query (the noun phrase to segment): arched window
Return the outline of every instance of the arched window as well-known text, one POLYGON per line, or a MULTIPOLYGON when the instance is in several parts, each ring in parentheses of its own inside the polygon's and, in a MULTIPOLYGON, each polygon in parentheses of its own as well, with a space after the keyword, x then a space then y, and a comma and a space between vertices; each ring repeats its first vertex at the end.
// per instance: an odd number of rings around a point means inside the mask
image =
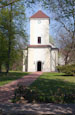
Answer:
POLYGON ((41 44, 41 37, 38 37, 38 44, 41 44))

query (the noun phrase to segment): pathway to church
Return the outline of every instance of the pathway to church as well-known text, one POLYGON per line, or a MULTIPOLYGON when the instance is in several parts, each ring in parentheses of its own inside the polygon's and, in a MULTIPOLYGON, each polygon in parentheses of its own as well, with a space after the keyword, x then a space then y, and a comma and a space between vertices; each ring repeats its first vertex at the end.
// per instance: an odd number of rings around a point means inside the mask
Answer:
MULTIPOLYGON (((7 114, 11 115, 15 114, 13 115, 33 115, 48 114, 58 114, 56 115, 61 114, 73 114, 71 115, 75 114, 75 104, 68 104, 70 105, 64 104, 49 104, 51 103, 45 104, 30 104, 32 103, 24 104, 15 104, 10 102, 9 100, 13 97, 14 93, 14 89, 16 88, 18 84, 22 84, 23 85, 28 86, 38 78, 42 73, 43 72, 37 72, 33 73, 29 74, 31 75, 27 75, 22 78, 18 80, 16 80, 12 82, 1 87, 0 88, 0 113, 2 109, 2 112, 3 110, 4 115, 9 115, 7 114)), ((2 115, 1 112, 0 115, 2 115)))
POLYGON ((28 86, 38 78, 42 73, 43 72, 35 72, 33 73, 32 73, 23 77, 23 78, 16 80, 12 82, 1 87, 0 88, 0 104, 1 102, 5 103, 9 102, 9 101, 13 96, 15 87, 16 88, 18 87, 16 86, 23 84, 21 85, 28 86))

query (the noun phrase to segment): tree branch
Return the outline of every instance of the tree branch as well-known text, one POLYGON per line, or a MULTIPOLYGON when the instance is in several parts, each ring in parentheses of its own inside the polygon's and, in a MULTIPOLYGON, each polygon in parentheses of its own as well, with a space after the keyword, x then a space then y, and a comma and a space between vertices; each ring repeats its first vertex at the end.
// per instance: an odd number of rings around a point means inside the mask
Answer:
POLYGON ((12 4, 21 0, 14 0, 10 2, 5 5, 0 6, 0 8, 3 8, 12 4))
POLYGON ((71 33, 71 32, 61 20, 55 19, 57 21, 62 24, 65 29, 70 33, 71 33))

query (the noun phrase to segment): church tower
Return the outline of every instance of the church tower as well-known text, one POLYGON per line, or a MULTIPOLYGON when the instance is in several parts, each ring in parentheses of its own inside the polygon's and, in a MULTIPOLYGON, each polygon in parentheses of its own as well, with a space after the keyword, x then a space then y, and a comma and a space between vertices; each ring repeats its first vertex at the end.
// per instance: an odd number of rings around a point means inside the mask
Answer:
POLYGON ((53 46, 53 45, 49 43, 49 28, 50 18, 44 13, 40 10, 32 16, 30 18, 30 44, 27 49, 26 48, 23 52, 24 55, 23 60, 23 71, 27 70, 28 72, 32 72, 41 71, 46 72, 55 71, 55 68, 58 63, 58 49, 53 46))
POLYGON ((30 17, 30 45, 49 45, 49 21, 50 23, 49 19, 50 20, 48 16, 41 11, 38 11, 37 13, 30 17))

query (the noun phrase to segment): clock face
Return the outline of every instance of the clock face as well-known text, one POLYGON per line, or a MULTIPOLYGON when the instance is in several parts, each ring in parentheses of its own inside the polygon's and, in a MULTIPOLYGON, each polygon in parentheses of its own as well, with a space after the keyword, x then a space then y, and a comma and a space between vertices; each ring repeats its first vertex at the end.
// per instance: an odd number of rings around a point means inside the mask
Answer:
POLYGON ((38 24, 42 23, 41 22, 41 20, 38 20, 38 24))

